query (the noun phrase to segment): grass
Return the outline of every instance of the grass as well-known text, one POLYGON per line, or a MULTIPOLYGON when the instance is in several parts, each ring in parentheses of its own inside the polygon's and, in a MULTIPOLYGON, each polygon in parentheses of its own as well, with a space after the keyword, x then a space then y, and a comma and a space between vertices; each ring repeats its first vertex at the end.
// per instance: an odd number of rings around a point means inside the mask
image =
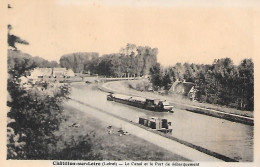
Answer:
POLYGON ((120 136, 118 131, 121 127, 114 127, 114 133, 108 134, 107 128, 109 125, 100 121, 97 119, 92 117, 65 104, 63 114, 66 118, 62 124, 60 125, 60 129, 55 134, 61 138, 58 144, 58 148, 62 153, 60 157, 57 157, 57 159, 89 159, 106 160, 144 160, 177 161, 187 161, 187 159, 163 149, 135 136, 132 134, 120 136), (69 127, 76 122, 80 127, 69 127), (70 147, 66 149, 67 146, 72 144, 76 147, 70 147), (84 143, 84 141, 89 143, 84 143))

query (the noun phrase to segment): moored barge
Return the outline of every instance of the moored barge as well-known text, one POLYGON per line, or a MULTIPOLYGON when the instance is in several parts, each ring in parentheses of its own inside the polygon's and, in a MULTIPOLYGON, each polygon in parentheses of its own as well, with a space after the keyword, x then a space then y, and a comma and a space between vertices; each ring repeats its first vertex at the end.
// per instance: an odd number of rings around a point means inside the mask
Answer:
POLYGON ((167 122, 169 121, 166 119, 164 119, 152 117, 149 118, 139 117, 139 124, 160 132, 167 133, 165 134, 170 133, 172 133, 172 129, 170 128, 171 126, 171 122, 167 122))
POLYGON ((107 95, 107 100, 112 101, 113 101, 129 105, 136 107, 145 109, 155 111, 164 111, 173 112, 173 106, 172 106, 165 100, 163 101, 159 99, 151 99, 142 97, 134 96, 129 96, 121 94, 116 94, 109 92, 111 93, 107 95))

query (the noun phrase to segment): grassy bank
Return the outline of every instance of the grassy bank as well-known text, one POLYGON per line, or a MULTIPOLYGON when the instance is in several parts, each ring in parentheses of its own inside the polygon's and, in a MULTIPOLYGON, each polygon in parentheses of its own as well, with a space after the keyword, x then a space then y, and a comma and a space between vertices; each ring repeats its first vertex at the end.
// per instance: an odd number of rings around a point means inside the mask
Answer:
POLYGON ((176 154, 174 154, 163 149, 137 137, 131 134, 125 135, 120 136, 118 131, 121 127, 113 127, 114 130, 112 134, 108 134, 108 130, 107 128, 109 125, 100 121, 65 104, 63 113, 66 117, 65 121, 61 125, 59 131, 56 132, 56 136, 60 136, 59 146, 58 146, 61 152, 61 158, 68 159, 88 159, 89 156, 91 159, 106 160, 151 160, 184 161, 188 160, 176 154), (66 146, 71 144, 76 146, 68 149, 65 148, 66 146), (70 126, 74 124, 74 126, 70 126))

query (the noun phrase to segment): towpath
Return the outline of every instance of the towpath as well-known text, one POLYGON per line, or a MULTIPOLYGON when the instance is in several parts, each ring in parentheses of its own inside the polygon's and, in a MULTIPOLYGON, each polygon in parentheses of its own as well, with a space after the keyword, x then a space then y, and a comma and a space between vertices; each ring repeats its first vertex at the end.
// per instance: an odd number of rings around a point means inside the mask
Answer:
POLYGON ((102 110, 88 104, 83 103, 76 100, 70 100, 66 103, 80 111, 84 112, 94 117, 95 117, 101 121, 103 121, 117 127, 122 127, 132 135, 134 135, 160 147, 165 149, 169 151, 184 157, 193 161, 210 161, 208 162, 217 161, 221 161, 221 160, 191 148, 172 140, 151 132, 139 127, 132 124, 128 122, 118 118, 102 110), (95 112, 92 111, 94 110, 95 112))

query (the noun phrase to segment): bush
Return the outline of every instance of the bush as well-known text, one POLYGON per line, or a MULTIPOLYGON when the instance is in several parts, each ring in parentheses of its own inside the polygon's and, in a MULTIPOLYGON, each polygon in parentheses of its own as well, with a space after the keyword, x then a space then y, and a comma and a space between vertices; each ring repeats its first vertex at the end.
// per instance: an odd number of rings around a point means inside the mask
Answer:
POLYGON ((14 52, 14 53, 19 54, 13 57, 13 51, 11 55, 8 60, 13 63, 8 65, 8 73, 9 75, 7 87, 8 93, 8 98, 7 105, 10 109, 7 115, 9 121, 7 125, 8 134, 7 137, 7 159, 50 159, 50 148, 54 147, 57 140, 54 135, 53 132, 59 128, 59 125, 62 119, 62 101, 66 99, 69 93, 69 87, 63 84, 45 83, 34 84, 30 83, 26 77, 34 66, 30 57, 17 56, 22 53, 20 52, 14 52))

